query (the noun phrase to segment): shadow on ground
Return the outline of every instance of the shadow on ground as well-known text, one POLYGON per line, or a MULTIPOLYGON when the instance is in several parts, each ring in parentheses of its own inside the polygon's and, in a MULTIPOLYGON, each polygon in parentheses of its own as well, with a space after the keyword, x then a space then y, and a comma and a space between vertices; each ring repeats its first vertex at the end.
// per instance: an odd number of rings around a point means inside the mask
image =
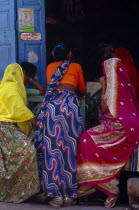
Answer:
MULTIPOLYGON (((120 175, 120 181, 119 185, 120 193, 119 197, 117 201, 117 205, 128 205, 128 201, 127 186, 127 182, 128 178, 133 177, 139 177, 139 173, 133 172, 122 171, 120 175)), ((95 205, 104 206, 104 203, 106 199, 107 195, 98 190, 96 192, 87 196, 83 196, 83 197, 77 199, 77 204, 80 205, 86 205, 84 206, 91 205, 95 205)), ((26 203, 41 203, 48 204, 51 198, 48 198, 43 201, 41 201, 37 198, 38 196, 39 195, 35 195, 30 198, 27 200, 23 202, 26 203)))

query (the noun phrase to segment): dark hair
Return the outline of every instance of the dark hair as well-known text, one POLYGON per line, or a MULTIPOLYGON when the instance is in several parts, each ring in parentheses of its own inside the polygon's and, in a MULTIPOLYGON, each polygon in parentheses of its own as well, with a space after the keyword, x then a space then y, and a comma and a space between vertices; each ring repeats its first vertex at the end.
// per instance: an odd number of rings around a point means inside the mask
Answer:
POLYGON ((113 57, 114 50, 112 46, 112 45, 104 43, 100 43, 99 45, 98 43, 98 53, 100 57, 101 61, 104 61, 108 59, 113 57))
POLYGON ((72 48, 70 48, 71 55, 69 57, 70 60, 75 62, 80 63, 81 61, 80 62, 81 56, 81 54, 78 48, 74 47, 72 48))
MULTIPOLYGON (((90 81, 94 80, 94 79, 95 78, 96 79, 100 78, 103 74, 102 67, 102 62, 108 59, 113 57, 113 49, 111 44, 107 44, 103 42, 101 42, 97 43, 92 49, 91 47, 90 55, 88 52, 88 63, 92 66, 94 67, 95 71, 94 70, 91 77, 89 70, 87 75, 88 79, 86 80, 90 81), (94 76, 94 78, 93 79, 93 77, 94 76)), ((90 68, 89 65, 88 67, 90 68)))
POLYGON ((27 76, 31 77, 35 77, 37 71, 37 67, 33 64, 28 62, 23 61, 25 62, 20 63, 20 65, 25 73, 26 73, 27 76))
POLYGON ((54 48, 51 53, 53 54, 56 61, 58 61, 65 60, 69 51, 67 47, 65 47, 63 43, 61 44, 57 44, 54 48))

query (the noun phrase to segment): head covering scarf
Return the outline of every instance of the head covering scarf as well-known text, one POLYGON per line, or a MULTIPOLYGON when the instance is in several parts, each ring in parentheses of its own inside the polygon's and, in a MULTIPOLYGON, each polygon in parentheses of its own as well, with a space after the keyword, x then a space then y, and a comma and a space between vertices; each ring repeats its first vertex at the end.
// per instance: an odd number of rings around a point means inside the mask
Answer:
POLYGON ((107 84, 107 86, 105 94, 105 99, 111 114, 115 118, 120 120, 123 125, 128 137, 128 145, 131 146, 131 145, 135 147, 138 145, 139 141, 139 104, 138 104, 133 85, 132 84, 129 77, 128 76, 126 68, 125 68, 120 59, 116 58, 112 58, 107 60, 103 63, 103 68, 104 74, 106 78, 107 84))
POLYGON ((55 54, 55 52, 57 49, 58 48, 62 49, 63 51, 65 48, 63 43, 59 44, 57 44, 53 49, 51 52, 51 54, 55 54))
POLYGON ((135 88, 136 95, 139 102, 139 73, 135 65, 130 52, 128 49, 124 48, 115 48, 114 51, 115 51, 116 57, 121 59, 126 69, 131 81, 135 88))
POLYGON ((22 69, 19 64, 15 63, 8 65, 4 73, 4 75, 0 85, 0 121, 4 121, 8 122, 17 123, 22 131, 28 135, 31 130, 31 124, 27 121, 34 117, 33 113, 26 107, 27 102, 27 98, 25 89, 23 81, 24 77, 22 69))
POLYGON ((42 127, 44 116, 45 118, 45 111, 46 111, 45 107, 48 102, 49 104, 49 100, 52 100, 53 96, 54 92, 55 94, 56 89, 58 86, 61 80, 65 74, 68 68, 68 66, 73 62, 66 60, 62 62, 57 68, 51 78, 49 85, 47 87, 46 91, 45 98, 42 103, 40 113, 37 120, 38 129, 40 130, 43 129, 43 125, 42 127))
POLYGON ((57 68, 51 78, 49 85, 47 87, 45 96, 45 100, 48 101, 52 95, 54 91, 55 91, 59 84, 61 80, 65 74, 68 68, 68 66, 73 62, 66 60, 62 62, 57 68))

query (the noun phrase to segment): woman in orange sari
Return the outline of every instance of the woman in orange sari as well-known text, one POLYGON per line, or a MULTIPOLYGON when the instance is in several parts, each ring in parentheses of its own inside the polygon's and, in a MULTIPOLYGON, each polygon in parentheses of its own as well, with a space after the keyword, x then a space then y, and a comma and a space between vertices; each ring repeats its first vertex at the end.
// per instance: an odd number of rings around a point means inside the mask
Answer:
POLYGON ((102 67, 103 65, 103 72, 104 76, 100 78, 100 82, 102 86, 102 95, 101 99, 102 113, 104 113, 100 117, 100 123, 96 126, 89 129, 83 133, 80 139, 78 144, 77 157, 77 177, 79 189, 78 191, 79 197, 86 195, 95 191, 95 189, 98 189, 105 193, 108 196, 105 203, 105 208, 110 208, 114 206, 119 194, 119 190, 118 186, 119 182, 118 178, 121 170, 132 153, 132 152, 137 146, 139 142, 139 105, 136 98, 133 85, 132 84, 125 68, 123 64, 120 59, 114 57, 113 48, 107 45, 102 49, 101 49, 103 53, 104 51, 102 67))

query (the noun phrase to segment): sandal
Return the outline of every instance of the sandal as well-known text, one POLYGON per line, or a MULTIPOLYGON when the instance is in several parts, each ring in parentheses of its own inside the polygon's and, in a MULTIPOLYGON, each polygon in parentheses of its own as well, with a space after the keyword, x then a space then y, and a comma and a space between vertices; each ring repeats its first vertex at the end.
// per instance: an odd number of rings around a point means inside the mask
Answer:
POLYGON ((109 198, 111 199, 107 198, 105 204, 105 208, 110 208, 114 207, 118 198, 118 195, 116 196, 109 198))
POLYGON ((77 201, 73 198, 69 197, 65 197, 64 200, 64 206, 76 205, 77 203, 77 201))
POLYGON ((41 202, 45 202, 46 198, 47 200, 47 195, 46 197, 45 192, 42 192, 37 195, 37 200, 41 202))
POLYGON ((90 194, 95 192, 97 190, 95 188, 91 188, 91 189, 83 191, 82 190, 78 190, 78 196, 79 198, 90 194))
POLYGON ((61 208, 63 205, 63 198, 61 197, 54 197, 51 201, 50 200, 48 204, 53 208, 61 208))

